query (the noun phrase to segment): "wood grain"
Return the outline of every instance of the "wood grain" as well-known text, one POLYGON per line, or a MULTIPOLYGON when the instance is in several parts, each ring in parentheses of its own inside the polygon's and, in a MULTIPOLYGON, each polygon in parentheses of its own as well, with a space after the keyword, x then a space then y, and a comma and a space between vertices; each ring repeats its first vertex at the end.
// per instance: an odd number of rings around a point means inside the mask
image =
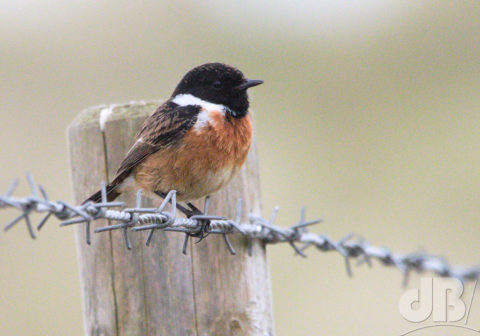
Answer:
MULTIPOLYGON (((221 236, 210 236, 198 244, 190 244, 188 256, 181 254, 183 235, 156 231, 150 247, 143 245, 147 234, 129 232, 132 250, 126 248, 121 231, 92 235, 92 246, 85 245, 84 227, 79 227, 75 230, 82 287, 85 328, 85 335, 193 335, 197 336, 230 335, 273 335, 273 324, 270 282, 264 247, 258 240, 253 245, 253 256, 248 256, 246 250, 247 243, 240 235, 230 237, 237 252, 235 256, 230 255, 221 236)), ((152 102, 116 106, 105 125, 104 131, 100 130, 99 117, 102 107, 94 108, 83 111, 70 126, 68 132, 72 177, 75 200, 78 204, 98 188, 101 181, 112 179, 123 157, 133 143, 133 137, 145 119, 159 103, 152 102)), ((260 194, 256 153, 253 147, 240 174, 223 190, 212 196, 210 212, 233 217, 238 197, 244 200, 243 219, 250 212, 260 213, 260 194)), ((130 206, 134 205, 134 195, 126 193, 120 197, 130 206)), ((145 200, 144 206, 158 205, 158 201, 145 200)), ((107 225, 104 221, 97 221, 91 228, 107 225)))

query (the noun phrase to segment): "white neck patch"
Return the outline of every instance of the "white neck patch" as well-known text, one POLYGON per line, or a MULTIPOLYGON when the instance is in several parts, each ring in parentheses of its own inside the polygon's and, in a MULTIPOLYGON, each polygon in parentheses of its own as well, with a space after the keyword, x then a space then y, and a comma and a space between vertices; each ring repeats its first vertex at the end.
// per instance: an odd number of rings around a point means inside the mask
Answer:
POLYGON ((171 101, 180 106, 196 105, 202 107, 202 109, 210 111, 219 111, 223 112, 226 108, 224 105, 211 103, 203 100, 197 97, 190 94, 180 94, 178 95, 171 101))
POLYGON ((195 130, 200 130, 204 127, 208 126, 212 121, 210 114, 212 112, 219 112, 224 114, 227 109, 224 105, 211 103, 203 100, 197 97, 190 94, 180 94, 175 96, 172 102, 180 106, 201 106, 201 111, 197 117, 197 121, 194 126, 195 130))

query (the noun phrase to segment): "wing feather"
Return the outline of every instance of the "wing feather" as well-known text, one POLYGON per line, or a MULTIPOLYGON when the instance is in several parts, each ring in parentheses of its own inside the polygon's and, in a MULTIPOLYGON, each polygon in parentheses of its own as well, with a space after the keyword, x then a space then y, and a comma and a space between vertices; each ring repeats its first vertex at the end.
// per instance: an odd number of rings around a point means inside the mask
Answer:
POLYGON ((150 155, 164 148, 176 145, 193 126, 196 122, 200 107, 191 105, 187 106, 179 106, 171 102, 166 102, 157 109, 144 123, 143 127, 136 136, 137 140, 123 160, 112 184, 119 184, 131 173, 133 169, 150 155))

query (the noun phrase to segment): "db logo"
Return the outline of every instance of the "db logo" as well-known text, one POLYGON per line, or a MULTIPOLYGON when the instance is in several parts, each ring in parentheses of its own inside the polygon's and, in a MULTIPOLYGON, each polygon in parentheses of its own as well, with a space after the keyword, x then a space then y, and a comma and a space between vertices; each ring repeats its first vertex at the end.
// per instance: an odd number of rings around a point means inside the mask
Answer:
POLYGON ((399 310, 401 314, 407 321, 414 322, 422 322, 432 316, 433 322, 457 322, 465 317, 466 310, 466 306, 464 302, 461 298, 464 288, 463 283, 456 279, 444 278, 437 278, 426 277, 421 278, 420 289, 416 288, 407 290, 401 297, 399 303, 399 310))

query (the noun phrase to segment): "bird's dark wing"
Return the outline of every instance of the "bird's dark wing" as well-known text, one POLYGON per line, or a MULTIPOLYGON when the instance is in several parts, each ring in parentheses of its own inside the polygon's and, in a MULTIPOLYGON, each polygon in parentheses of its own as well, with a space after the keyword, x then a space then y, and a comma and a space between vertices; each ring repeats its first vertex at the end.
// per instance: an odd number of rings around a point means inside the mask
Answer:
POLYGON ((119 184, 128 176, 137 165, 150 155, 163 148, 173 146, 179 142, 185 134, 196 122, 200 107, 191 105, 187 106, 179 106, 171 102, 166 102, 157 109, 144 123, 142 128, 136 137, 137 141, 128 152, 121 164, 116 177, 112 184, 119 184))

